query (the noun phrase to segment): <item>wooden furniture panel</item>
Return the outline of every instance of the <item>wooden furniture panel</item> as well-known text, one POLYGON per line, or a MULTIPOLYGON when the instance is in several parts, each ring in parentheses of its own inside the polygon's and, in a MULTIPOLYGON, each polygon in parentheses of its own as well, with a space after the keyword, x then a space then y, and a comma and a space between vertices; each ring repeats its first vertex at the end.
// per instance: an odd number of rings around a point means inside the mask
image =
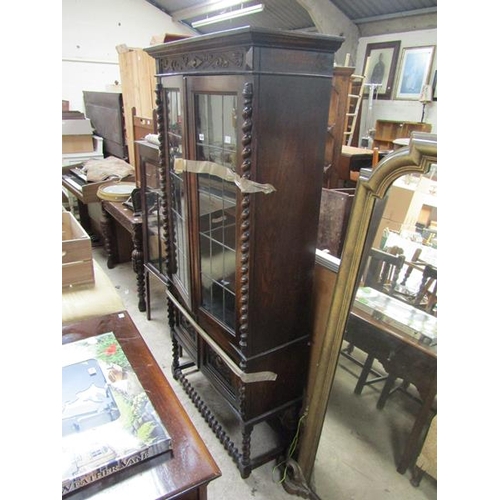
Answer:
POLYGON ((374 161, 374 150, 343 145, 341 151, 341 155, 339 159, 338 174, 338 178, 341 182, 342 186, 347 187, 354 187, 359 177, 359 173, 362 168, 368 168, 372 166, 374 161))
POLYGON ((92 283, 94 282, 94 277, 92 261, 92 254, 90 237, 70 212, 62 211, 62 284, 63 288, 69 286, 92 283))
MULTIPOLYGON (((135 164, 135 174, 137 186, 140 187, 142 175, 141 171, 145 158, 141 159, 139 151, 140 143, 145 143, 144 138, 149 135, 156 134, 157 132, 157 123, 156 112, 154 109, 152 118, 138 116, 135 106, 132 109, 133 137, 135 164)), ((158 151, 158 146, 155 147, 158 151)), ((151 144, 152 148, 153 144, 151 144)))
POLYGON ((123 159, 127 161, 129 156, 128 149, 125 138, 125 129, 124 114, 122 94, 117 92, 105 92, 83 91, 84 101, 86 116, 90 119, 96 134, 103 138, 103 149, 104 157, 111 156, 123 159))
POLYGON ((151 500, 169 499, 192 500, 207 500, 207 484, 221 475, 220 470, 202 440, 129 315, 123 311, 67 324, 62 327, 62 344, 92 337, 107 332, 113 332, 130 362, 142 385, 147 392, 157 412, 172 438, 173 450, 117 472, 65 496, 65 500, 72 500, 118 498, 139 498, 151 500))
POLYGON ((137 159, 137 169, 140 175, 141 201, 143 228, 144 265, 146 294, 146 304, 147 320, 151 319, 150 302, 150 277, 151 273, 166 285, 167 275, 165 267, 165 245, 161 236, 163 231, 163 216, 160 203, 162 190, 161 188, 159 146, 143 140, 135 142, 137 159))
POLYGON ((145 118, 153 119, 153 111, 156 107, 155 100, 155 60, 141 48, 130 48, 122 45, 117 48, 119 55, 119 61, 123 101, 126 135, 126 139, 129 155, 129 163, 135 167, 136 163, 133 132, 134 128, 133 112, 134 107, 136 115, 145 118))
POLYGON ((248 476, 254 468, 283 454, 294 435, 307 375, 310 334, 312 327, 312 283, 324 163, 325 141, 332 81, 333 56, 343 40, 339 37, 246 28, 146 48, 156 60, 159 83, 158 128, 160 135, 160 186, 162 193, 163 233, 166 237, 165 266, 170 327, 173 334, 173 372, 235 462, 243 478, 248 476), (223 397, 238 420, 241 433, 240 450, 189 381, 179 356, 180 347, 193 357, 189 366, 196 365, 223 397), (252 455, 251 437, 254 426, 261 422, 273 423, 279 430, 278 443, 270 443, 268 449, 252 455), (256 191, 248 190, 238 180, 252 181, 256 191))
POLYGON ((351 87, 351 76, 354 72, 354 68, 348 67, 334 67, 328 117, 327 132, 325 150, 325 175, 323 187, 333 189, 344 186, 338 183, 342 179, 339 175, 339 166, 342 147, 344 143, 346 115, 349 101, 348 95, 351 87))
POLYGON ((393 140, 400 138, 409 138, 413 132, 431 132, 432 126, 431 124, 420 122, 399 121, 389 120, 377 120, 375 130, 373 145, 373 147, 378 147, 381 151, 392 150, 394 149, 393 140))
POLYGON ((353 200, 355 192, 355 188, 335 189, 329 189, 323 188, 321 198, 321 202, 319 222, 317 248, 327 252, 331 255, 340 258, 344 242, 353 200))

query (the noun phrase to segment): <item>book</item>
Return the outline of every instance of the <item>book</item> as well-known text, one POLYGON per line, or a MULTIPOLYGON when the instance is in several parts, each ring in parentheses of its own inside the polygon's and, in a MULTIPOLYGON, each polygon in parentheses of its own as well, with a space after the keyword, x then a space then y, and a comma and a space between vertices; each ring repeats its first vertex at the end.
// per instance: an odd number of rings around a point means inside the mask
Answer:
POLYGON ((170 450, 172 445, 171 438, 112 331, 97 336, 62 345, 62 496, 125 468, 170 450))

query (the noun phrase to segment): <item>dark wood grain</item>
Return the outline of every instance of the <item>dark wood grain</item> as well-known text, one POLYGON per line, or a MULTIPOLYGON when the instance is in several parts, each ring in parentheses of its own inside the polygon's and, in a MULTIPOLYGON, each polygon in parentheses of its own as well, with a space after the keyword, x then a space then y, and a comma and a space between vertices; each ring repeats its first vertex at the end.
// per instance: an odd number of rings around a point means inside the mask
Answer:
MULTIPOLYGON (((202 36, 146 48, 146 52, 155 58, 159 86, 157 106, 160 164, 167 174, 162 203, 165 224, 161 233, 165 237, 171 330, 173 334, 173 372, 237 465, 243 477, 248 477, 252 469, 279 456, 288 446, 298 423, 292 416, 300 408, 307 376, 312 316, 313 275, 324 164, 325 146, 335 51, 340 47, 343 38, 313 34, 280 32, 262 29, 243 28, 208 36, 202 36), (234 232, 223 236, 235 259, 224 263, 223 281, 214 274, 210 294, 220 293, 221 280, 234 288, 216 306, 229 312, 227 321, 205 297, 207 293, 202 280, 203 258, 206 269, 217 266, 217 252, 208 253, 202 249, 206 234, 200 235, 202 224, 199 191, 207 187, 207 179, 191 171, 183 173, 185 227, 177 227, 172 221, 178 219, 173 212, 176 179, 172 171, 174 155, 169 146, 169 128, 175 121, 182 130, 182 157, 187 160, 229 163, 239 177, 261 184, 271 184, 275 189, 270 193, 242 191, 227 181, 221 198, 234 201, 234 232), (237 447, 183 372, 178 353, 182 350, 187 353, 232 409, 240 423, 241 447, 237 447), (215 134, 205 132, 198 96, 226 96, 232 99, 231 119, 225 124, 232 152, 223 159, 204 145, 215 146, 215 134), (286 423, 280 445, 257 456, 251 454, 251 436, 254 425, 264 421, 271 424, 278 419, 286 423), (185 262, 189 279, 185 290, 176 280, 177 253, 188 256, 185 262), (169 96, 174 89, 182 103, 182 116, 171 115, 169 96), (257 382, 248 378, 260 372, 273 372, 277 379, 257 382), (184 234, 188 243, 180 253, 184 234)), ((212 102, 209 113, 216 113, 212 102)))
POLYGON ((172 438, 173 450, 121 471, 64 497, 69 500, 96 498, 141 498, 141 500, 177 498, 185 500, 206 498, 206 488, 208 483, 222 474, 174 392, 127 312, 126 311, 62 326, 62 340, 63 344, 91 337, 106 332, 113 332, 172 438), (142 492, 139 497, 136 492, 142 492))

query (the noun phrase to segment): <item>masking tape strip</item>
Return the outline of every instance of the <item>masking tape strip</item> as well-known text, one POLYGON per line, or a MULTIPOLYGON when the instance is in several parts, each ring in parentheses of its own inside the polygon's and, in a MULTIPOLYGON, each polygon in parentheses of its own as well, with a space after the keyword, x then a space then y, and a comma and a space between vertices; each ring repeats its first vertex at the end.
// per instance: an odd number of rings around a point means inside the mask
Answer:
POLYGON ((241 177, 229 168, 214 162, 189 160, 180 158, 176 158, 174 162, 174 171, 179 174, 185 171, 193 173, 213 175, 230 182, 234 182, 243 193, 252 193, 261 192, 268 194, 277 190, 270 184, 261 184, 241 177))
POLYGON ((236 364, 191 317, 189 314, 168 289, 166 289, 167 296, 176 306, 188 321, 210 346, 224 361, 227 365, 229 369, 245 383, 249 383, 265 381, 273 381, 277 379, 277 374, 273 372, 267 371, 248 373, 243 372, 236 364))

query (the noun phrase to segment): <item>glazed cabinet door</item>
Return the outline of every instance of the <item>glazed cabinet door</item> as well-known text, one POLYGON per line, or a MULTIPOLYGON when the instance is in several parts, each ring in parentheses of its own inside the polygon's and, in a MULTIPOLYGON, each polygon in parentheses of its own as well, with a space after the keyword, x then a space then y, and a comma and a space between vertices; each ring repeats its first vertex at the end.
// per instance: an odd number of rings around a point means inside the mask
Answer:
POLYGON ((162 79, 162 99, 164 118, 163 122, 165 143, 164 145, 166 169, 165 190, 166 201, 164 210, 167 218, 164 225, 165 237, 168 249, 166 257, 169 277, 174 285, 178 297, 188 309, 191 309, 191 284, 190 275, 188 225, 188 198, 186 174, 175 169, 176 159, 184 158, 186 149, 185 138, 185 112, 184 81, 182 77, 173 76, 162 79))
POLYGON ((189 182, 191 197, 191 224, 193 284, 193 306, 200 325, 224 348, 236 343, 237 320, 238 226, 238 207, 241 202, 241 194, 235 183, 227 178, 233 173, 239 174, 240 143, 241 116, 243 79, 239 77, 204 76, 186 78, 189 138, 189 182))
POLYGON ((137 149, 142 191, 141 192, 141 202, 145 208, 142 211, 144 233, 143 237, 144 245, 144 261, 147 267, 157 275, 161 279, 166 279, 165 258, 165 243, 162 235, 163 219, 161 207, 162 199, 162 195, 160 183, 160 168, 159 149, 156 145, 140 143, 137 149))

